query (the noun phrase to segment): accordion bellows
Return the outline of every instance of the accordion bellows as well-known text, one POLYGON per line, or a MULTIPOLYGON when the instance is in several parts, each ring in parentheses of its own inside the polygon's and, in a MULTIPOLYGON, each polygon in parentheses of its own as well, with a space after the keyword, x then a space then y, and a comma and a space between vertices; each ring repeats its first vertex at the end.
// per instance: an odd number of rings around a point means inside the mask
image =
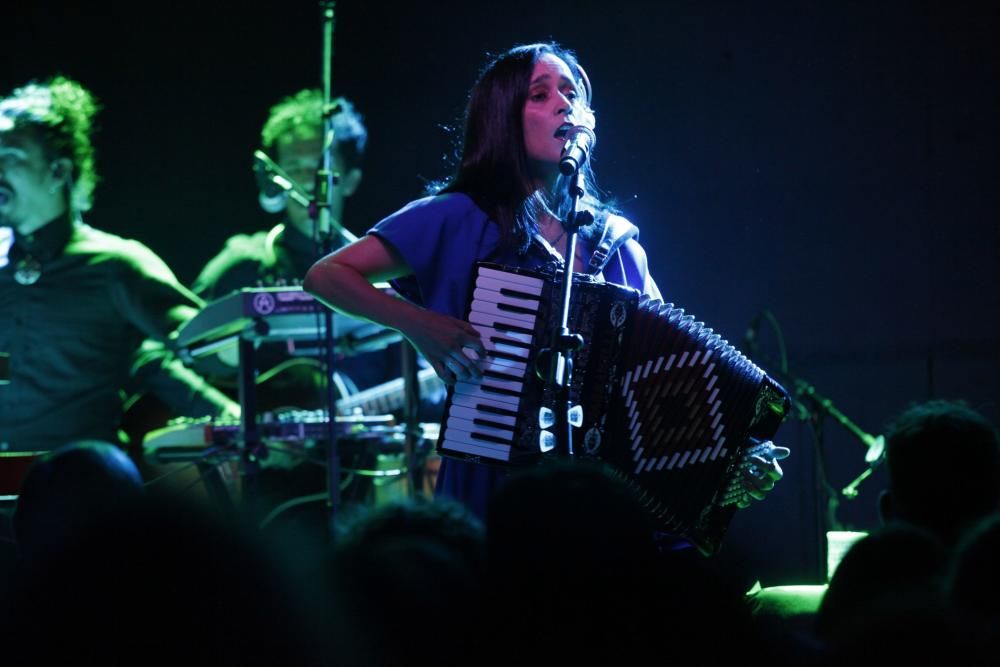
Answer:
MULTIPOLYGON (((641 296, 638 291, 575 274, 569 328, 584 337, 584 347, 575 354, 571 399, 584 413, 573 433, 575 455, 599 459, 636 489, 661 530, 685 537, 708 555, 718 549, 735 508, 730 486, 752 441, 772 438, 790 404, 786 392, 757 366, 710 329, 680 308, 641 296)), ((558 281, 541 273, 480 263, 474 272, 474 286, 467 319, 479 330, 488 353, 482 383, 459 382, 450 390, 438 450, 443 455, 501 465, 529 465, 555 453, 545 445, 553 439, 538 414, 554 404, 554 394, 535 374, 535 362, 558 321, 558 281)))

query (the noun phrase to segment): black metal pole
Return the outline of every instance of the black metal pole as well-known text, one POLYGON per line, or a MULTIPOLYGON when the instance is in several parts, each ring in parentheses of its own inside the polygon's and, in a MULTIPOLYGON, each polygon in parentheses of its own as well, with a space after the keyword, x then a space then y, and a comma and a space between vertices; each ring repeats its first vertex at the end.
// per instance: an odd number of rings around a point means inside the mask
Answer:
POLYGON ((408 341, 404 340, 401 345, 401 367, 404 384, 404 404, 403 415, 405 424, 404 441, 404 454, 410 498, 417 498, 422 490, 423 478, 423 470, 422 463, 418 449, 422 434, 420 430, 419 417, 420 391, 418 376, 418 368, 416 351, 408 341))
POLYGON ((260 465, 259 461, 264 454, 257 422, 256 378, 257 374, 255 359, 255 340, 242 335, 239 340, 239 382, 238 391, 241 410, 241 423, 243 438, 240 466, 242 475, 241 502, 247 505, 253 516, 259 509, 258 476, 260 465))
MULTIPOLYGON (((320 5, 323 16, 323 43, 322 66, 323 100, 323 141, 322 168, 317 172, 315 198, 315 220, 318 235, 321 239, 322 255, 326 255, 333 251, 331 216, 334 177, 332 161, 332 149, 334 138, 332 119, 334 110, 331 106, 331 73, 333 54, 333 37, 335 21, 335 2, 331 0, 321 0, 320 5)), ((328 488, 327 521, 331 541, 336 538, 336 521, 340 503, 340 462, 337 439, 336 424, 335 354, 334 319, 332 310, 324 308, 324 359, 328 416, 326 432, 327 448, 327 484, 328 488)))
POLYGON ((578 168, 569 179, 571 202, 570 211, 563 225, 567 235, 567 247, 564 259, 560 299, 560 310, 558 326, 553 327, 549 347, 543 351, 541 359, 548 359, 549 366, 542 374, 544 380, 553 390, 553 433, 555 437, 557 450, 563 455, 574 456, 570 411, 573 407, 571 397, 573 362, 572 353, 581 348, 584 342, 581 336, 569 330, 569 321, 573 273, 578 232, 579 228, 593 220, 590 213, 578 211, 580 197, 584 194, 582 173, 578 168))

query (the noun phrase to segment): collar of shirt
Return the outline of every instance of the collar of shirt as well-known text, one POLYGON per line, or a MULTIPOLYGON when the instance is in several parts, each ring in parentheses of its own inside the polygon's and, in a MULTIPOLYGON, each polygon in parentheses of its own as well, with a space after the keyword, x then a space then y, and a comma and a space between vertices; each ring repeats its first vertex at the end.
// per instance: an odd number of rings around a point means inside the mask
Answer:
POLYGON ((10 260, 15 260, 28 255, 40 262, 48 262, 61 256, 69 241, 72 236, 73 228, 73 222, 69 215, 63 215, 46 224, 31 234, 21 236, 14 232, 14 243, 10 250, 10 260))

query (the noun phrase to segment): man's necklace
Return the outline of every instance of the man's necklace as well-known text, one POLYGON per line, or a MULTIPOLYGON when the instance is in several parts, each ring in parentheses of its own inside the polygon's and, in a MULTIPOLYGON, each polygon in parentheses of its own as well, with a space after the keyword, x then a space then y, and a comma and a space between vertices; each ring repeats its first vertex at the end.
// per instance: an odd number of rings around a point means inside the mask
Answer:
POLYGON ((27 286, 36 283, 40 278, 42 271, 41 263, 31 255, 26 255, 18 261, 15 267, 14 277, 19 284, 27 286))

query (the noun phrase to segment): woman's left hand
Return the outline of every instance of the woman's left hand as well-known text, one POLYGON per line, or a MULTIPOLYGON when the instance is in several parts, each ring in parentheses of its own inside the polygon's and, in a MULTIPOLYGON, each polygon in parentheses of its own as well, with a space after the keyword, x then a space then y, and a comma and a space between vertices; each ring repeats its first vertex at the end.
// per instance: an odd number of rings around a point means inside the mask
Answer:
POLYGON ((741 508, 748 507, 753 499, 760 500, 764 499, 766 495, 782 477, 783 473, 778 461, 787 458, 791 452, 788 448, 775 445, 770 441, 756 442, 748 452, 749 455, 740 467, 738 475, 738 480, 743 492, 736 504, 741 508))

